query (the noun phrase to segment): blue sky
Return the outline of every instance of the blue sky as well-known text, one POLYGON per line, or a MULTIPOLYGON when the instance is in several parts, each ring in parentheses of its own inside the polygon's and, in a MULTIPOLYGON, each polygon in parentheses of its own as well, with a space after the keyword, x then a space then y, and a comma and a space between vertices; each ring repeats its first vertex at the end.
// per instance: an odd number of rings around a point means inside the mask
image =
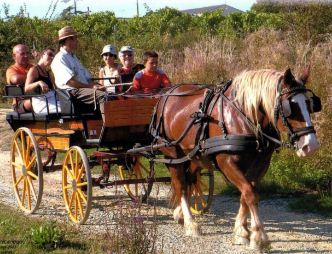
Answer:
MULTIPOLYGON (((222 0, 220 1, 214 0, 145 0, 138 0, 139 5, 140 15, 145 13, 144 3, 153 10, 156 10, 168 6, 180 10, 203 7, 215 5, 226 4, 244 11, 249 10, 252 5, 257 1, 253 0, 222 0)), ((86 11, 89 6, 90 12, 107 11, 113 11, 117 17, 131 17, 136 15, 136 0, 76 0, 77 9, 81 11, 86 11)), ((40 17, 44 17, 51 3, 58 1, 57 7, 55 11, 55 15, 59 14, 64 9, 70 5, 73 5, 74 0, 9 0, 0 0, 0 16, 4 17, 3 6, 4 2, 9 5, 9 12, 12 16, 17 13, 20 6, 26 5, 26 8, 31 17, 35 16, 40 17), (67 1, 67 3, 63 2, 67 1)))

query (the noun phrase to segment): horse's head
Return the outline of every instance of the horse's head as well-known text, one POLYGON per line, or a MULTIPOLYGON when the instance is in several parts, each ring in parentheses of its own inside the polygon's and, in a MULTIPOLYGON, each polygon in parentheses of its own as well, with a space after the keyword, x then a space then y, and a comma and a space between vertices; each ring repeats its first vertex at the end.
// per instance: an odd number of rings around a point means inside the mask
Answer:
POLYGON ((301 76, 299 80, 296 80, 290 69, 286 70, 278 85, 278 95, 276 100, 275 117, 275 124, 279 130, 287 131, 291 144, 295 147, 298 156, 306 156, 311 154, 319 148, 319 144, 316 136, 314 127, 311 120, 310 113, 319 112, 321 109, 321 103, 320 98, 315 95, 311 90, 306 88, 305 85, 308 79, 310 70, 308 67, 301 76))

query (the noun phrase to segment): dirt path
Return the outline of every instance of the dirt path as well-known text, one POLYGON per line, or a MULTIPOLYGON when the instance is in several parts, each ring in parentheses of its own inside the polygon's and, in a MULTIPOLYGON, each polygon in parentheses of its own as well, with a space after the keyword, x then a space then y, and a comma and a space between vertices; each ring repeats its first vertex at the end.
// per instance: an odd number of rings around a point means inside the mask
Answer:
MULTIPOLYGON (((172 210, 168 208, 168 193, 169 187, 163 184, 154 186, 154 191, 151 196, 150 204, 155 204, 157 211, 156 217, 158 225, 158 237, 157 241, 159 246, 163 243, 163 253, 253 253, 244 247, 232 245, 232 228, 234 224, 234 220, 238 207, 238 198, 215 196, 210 213, 196 217, 196 221, 201 225, 202 235, 198 238, 186 237, 181 226, 176 224, 171 217, 172 210)), ((332 220, 321 217, 315 214, 305 213, 296 213, 287 209, 288 199, 263 200, 260 204, 260 212, 271 243, 270 253, 332 253, 332 220)), ((101 190, 96 187, 93 191, 93 207, 87 224, 80 227, 83 233, 87 234, 106 231, 114 221, 111 220, 120 207, 132 205, 120 186, 119 188, 101 190)), ((63 203, 61 189, 61 171, 44 174, 45 185, 42 203, 40 208, 34 216, 55 219, 64 223, 69 223, 63 203)), ((0 202, 17 208, 15 197, 12 191, 9 162, 9 150, 12 133, 4 120, 3 111, 0 111, 0 129, 1 133, 0 144, 0 163, 2 170, 0 170, 0 202)), ((151 215, 153 205, 143 205, 143 214, 151 215)))

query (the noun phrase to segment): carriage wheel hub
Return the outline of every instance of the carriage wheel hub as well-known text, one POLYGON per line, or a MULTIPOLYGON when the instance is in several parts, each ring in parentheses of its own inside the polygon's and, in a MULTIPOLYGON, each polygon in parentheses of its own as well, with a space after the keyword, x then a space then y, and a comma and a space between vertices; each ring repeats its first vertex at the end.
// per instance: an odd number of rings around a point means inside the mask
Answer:
POLYGON ((22 171, 23 176, 27 176, 27 170, 24 164, 21 169, 22 171))
POLYGON ((75 179, 73 180, 72 181, 72 188, 74 192, 77 190, 77 183, 75 179))

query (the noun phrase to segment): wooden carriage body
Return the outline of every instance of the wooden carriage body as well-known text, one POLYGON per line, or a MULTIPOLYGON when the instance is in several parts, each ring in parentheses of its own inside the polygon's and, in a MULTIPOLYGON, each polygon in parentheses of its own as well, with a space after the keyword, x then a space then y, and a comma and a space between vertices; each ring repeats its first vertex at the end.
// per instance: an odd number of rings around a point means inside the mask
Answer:
POLYGON ((147 97, 143 98, 120 100, 111 100, 105 102, 105 121, 104 125, 100 114, 94 112, 88 113, 65 115, 58 114, 44 115, 37 115, 33 113, 25 113, 9 112, 6 116, 6 120, 14 131, 24 126, 30 129, 38 141, 47 139, 51 148, 57 151, 66 151, 72 146, 80 146, 84 147, 93 146, 108 147, 106 148, 119 147, 130 148, 136 143, 142 143, 146 144, 152 139, 148 137, 148 128, 153 109, 158 99, 147 97))

